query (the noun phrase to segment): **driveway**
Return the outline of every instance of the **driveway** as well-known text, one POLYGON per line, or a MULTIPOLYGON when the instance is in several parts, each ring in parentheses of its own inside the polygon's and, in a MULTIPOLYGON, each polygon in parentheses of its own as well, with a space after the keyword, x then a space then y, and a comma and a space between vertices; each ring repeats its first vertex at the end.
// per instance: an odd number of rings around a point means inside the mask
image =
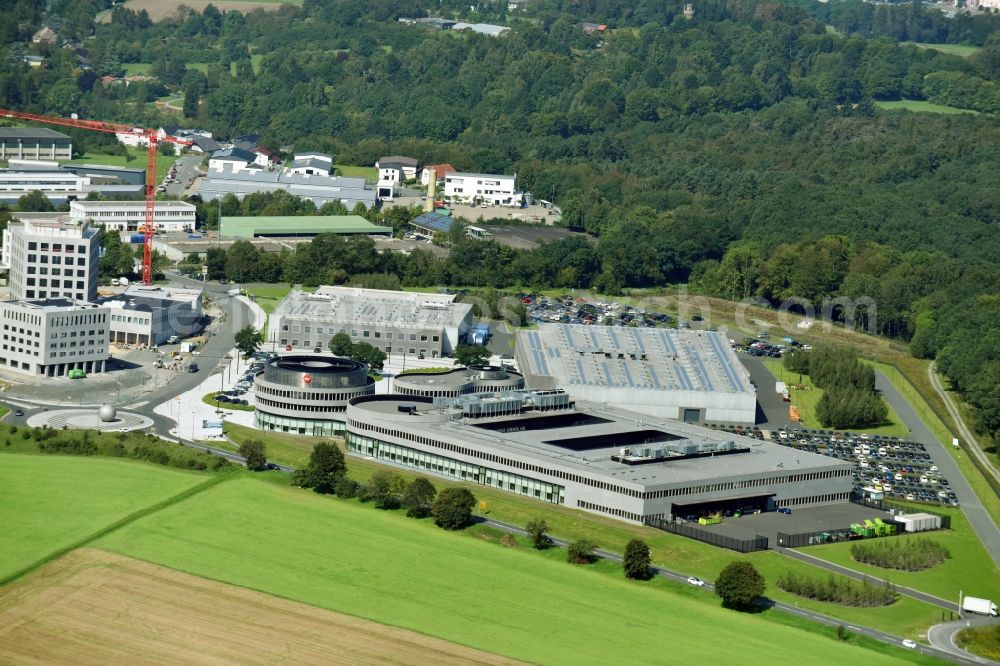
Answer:
POLYGON ((983 664, 994 664, 997 663, 975 655, 958 647, 955 640, 957 635, 961 630, 971 626, 983 626, 997 621, 985 617, 967 614, 967 618, 934 625, 929 630, 927 636, 928 640, 932 646, 947 653, 983 664))

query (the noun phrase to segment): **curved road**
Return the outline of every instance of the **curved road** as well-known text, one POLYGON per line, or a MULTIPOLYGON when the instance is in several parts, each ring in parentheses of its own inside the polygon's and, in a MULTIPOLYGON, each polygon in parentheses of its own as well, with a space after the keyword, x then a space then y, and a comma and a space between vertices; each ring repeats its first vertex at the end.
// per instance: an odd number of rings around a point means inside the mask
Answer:
POLYGON ((910 438, 925 444, 932 458, 939 467, 941 475, 948 479, 952 490, 956 494, 962 510, 976 533, 995 563, 1000 567, 1000 531, 971 487, 952 456, 930 431, 919 417, 910 403, 881 372, 876 371, 876 386, 888 403, 911 430, 910 438))
POLYGON ((968 449, 999 482, 1000 480, 1000 472, 992 462, 986 456, 972 432, 965 423, 951 395, 944 390, 938 374, 935 369, 935 365, 932 361, 928 367, 928 375, 932 386, 944 403, 949 414, 959 430, 959 435, 965 439, 970 445, 968 449))
POLYGON ((971 659, 980 664, 995 665, 997 662, 973 655, 959 647, 955 642, 955 638, 958 632, 970 626, 981 626, 990 624, 995 621, 982 616, 969 615, 964 619, 935 625, 928 630, 928 640, 935 647, 954 655, 971 659))

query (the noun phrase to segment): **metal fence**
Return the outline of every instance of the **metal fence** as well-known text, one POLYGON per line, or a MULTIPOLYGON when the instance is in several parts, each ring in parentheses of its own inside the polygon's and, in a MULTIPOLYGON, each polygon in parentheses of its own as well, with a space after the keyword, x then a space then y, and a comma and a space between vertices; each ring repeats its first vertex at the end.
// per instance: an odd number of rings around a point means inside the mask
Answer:
POLYGON ((646 525, 667 532, 683 536, 712 545, 729 549, 742 553, 746 553, 768 549, 768 537, 757 535, 751 539, 739 539, 712 531, 700 528, 688 523, 677 523, 657 518, 646 518, 646 525))
POLYGON ((951 525, 951 516, 925 507, 919 502, 911 502, 919 508, 909 506, 890 500, 876 500, 866 499, 856 492, 852 492, 850 496, 850 501, 857 504, 883 511, 888 511, 893 510, 897 513, 925 513, 939 517, 941 520, 941 527, 944 529, 950 529, 951 525))
POLYGON ((859 534, 851 527, 820 531, 789 534, 781 532, 776 533, 777 547, 794 548, 833 543, 902 535, 905 531, 905 525, 892 521, 885 521, 885 524, 896 528, 893 532, 879 535, 875 534, 867 535, 859 534))

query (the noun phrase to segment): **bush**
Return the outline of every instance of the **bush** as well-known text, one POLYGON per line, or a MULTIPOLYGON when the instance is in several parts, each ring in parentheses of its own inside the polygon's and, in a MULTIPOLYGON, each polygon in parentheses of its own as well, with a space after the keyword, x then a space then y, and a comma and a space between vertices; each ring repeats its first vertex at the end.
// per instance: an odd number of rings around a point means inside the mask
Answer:
POLYGON ((259 440, 250 440, 242 443, 239 447, 238 454, 245 458, 247 469, 251 471, 262 471, 266 469, 267 460, 265 446, 263 442, 259 440))
POLYGON ((334 489, 336 496, 342 499, 349 499, 357 497, 360 486, 358 482, 345 476, 344 475, 337 483, 334 489))
POLYGON ((379 471, 372 475, 367 483, 360 488, 358 496, 362 502, 373 502, 377 508, 386 510, 400 508, 400 496, 404 490, 405 482, 398 474, 386 471, 379 471))
POLYGON ((950 553, 946 547, 931 539, 917 538, 915 539, 900 539, 879 541, 859 542, 852 545, 851 554, 856 561, 884 568, 908 571, 921 571, 938 565, 950 558, 950 553))
POLYGON ((337 445, 327 442, 321 442, 315 445, 310 455, 309 463, 306 468, 300 469, 296 472, 293 481, 298 486, 312 489, 319 494, 332 494, 341 478, 346 475, 347 468, 343 452, 337 445))
POLYGON ((567 550, 567 561, 572 564, 588 564, 592 563, 597 559, 593 551, 597 548, 597 544, 590 540, 583 538, 575 541, 570 544, 567 550))
POLYGON ((722 598, 725 605, 732 608, 746 610, 754 608, 759 598, 764 594, 765 584, 763 577, 750 562, 739 560, 732 562, 724 568, 715 582, 715 593, 722 598))
POLYGON ((407 509, 407 517, 422 518, 429 516, 437 493, 436 489, 428 479, 421 477, 417 477, 407 486, 401 501, 402 506, 407 509))
POLYGON ((534 548, 539 549, 545 548, 550 544, 550 540, 546 533, 549 529, 547 522, 541 519, 533 519, 527 523, 526 528, 528 535, 532 542, 534 548))
POLYGON ((779 577, 776 581, 778 587, 791 593, 808 598, 856 607, 873 607, 890 605, 898 599, 898 594, 891 582, 884 585, 872 585, 867 580, 860 582, 849 579, 831 576, 827 579, 805 577, 789 572, 779 577))
POLYGON ((623 569, 626 577, 639 580, 648 580, 651 576, 650 561, 650 551, 646 543, 637 539, 633 539, 627 543, 623 559, 623 569))
POLYGON ((434 518, 435 524, 445 529, 452 530, 462 529, 471 523, 472 509, 475 505, 476 499, 467 488, 453 488, 446 489, 439 493, 433 505, 431 513, 434 518))

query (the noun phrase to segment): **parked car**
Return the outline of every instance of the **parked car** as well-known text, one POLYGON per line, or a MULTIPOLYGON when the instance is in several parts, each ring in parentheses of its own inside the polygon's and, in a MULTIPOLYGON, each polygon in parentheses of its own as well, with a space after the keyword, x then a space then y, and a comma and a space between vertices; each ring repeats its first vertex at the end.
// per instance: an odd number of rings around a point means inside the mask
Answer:
POLYGON ((687 580, 688 584, 699 587, 703 587, 707 584, 702 580, 695 577, 689 577, 687 580))

